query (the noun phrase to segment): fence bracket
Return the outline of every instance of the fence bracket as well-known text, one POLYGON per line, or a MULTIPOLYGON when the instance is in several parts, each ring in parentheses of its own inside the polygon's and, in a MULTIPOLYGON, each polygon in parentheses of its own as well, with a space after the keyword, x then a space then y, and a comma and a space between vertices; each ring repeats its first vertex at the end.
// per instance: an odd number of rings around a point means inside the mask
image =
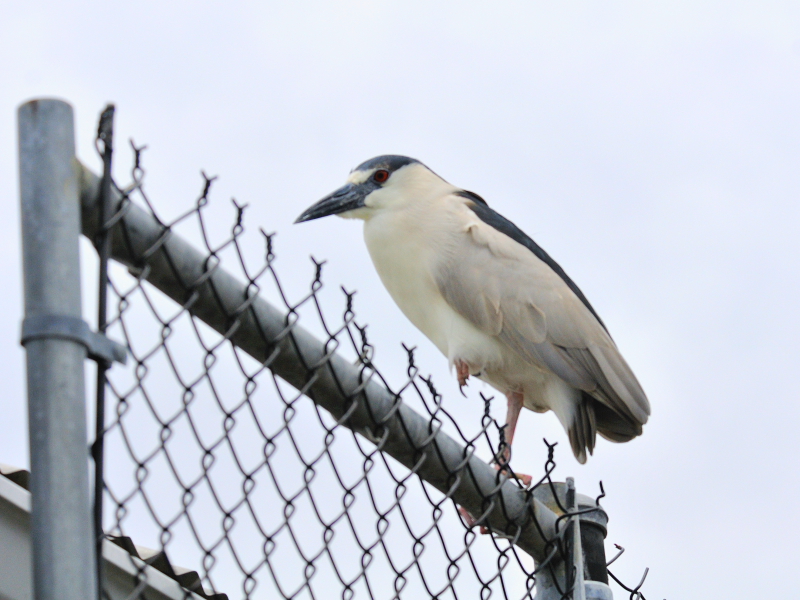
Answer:
POLYGON ((86 347, 89 358, 96 361, 127 363, 127 348, 102 334, 92 331, 87 323, 79 318, 62 315, 35 315, 24 319, 22 324, 21 345, 25 346, 28 341, 39 339, 63 339, 77 342, 86 347))

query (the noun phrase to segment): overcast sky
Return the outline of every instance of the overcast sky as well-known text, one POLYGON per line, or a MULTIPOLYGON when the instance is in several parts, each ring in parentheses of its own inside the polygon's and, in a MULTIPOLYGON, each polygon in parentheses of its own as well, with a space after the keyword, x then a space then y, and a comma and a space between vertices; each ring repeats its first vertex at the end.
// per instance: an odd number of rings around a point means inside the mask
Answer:
POLYGON ((192 203, 201 188, 200 169, 220 176, 213 197, 249 203, 247 223, 277 232, 278 268, 290 288, 301 291, 312 274, 308 254, 325 259, 329 288, 357 289, 360 320, 368 322, 380 365, 402 361, 401 340, 418 347, 419 362, 438 379, 453 413, 463 401, 437 350, 403 318, 381 285, 364 249, 359 224, 331 218, 294 227, 291 222, 309 205, 341 184, 352 167, 375 155, 391 153, 417 157, 453 184, 475 191, 529 234, 561 264, 593 303, 647 392, 654 410, 641 438, 620 446, 601 441, 585 467, 577 464, 566 449, 566 436, 551 415, 522 415, 514 455, 537 474, 543 456, 541 437, 560 441, 559 475, 575 477, 580 491, 594 495, 598 479, 606 484, 610 540, 629 549, 617 570, 635 582, 646 565, 652 569, 645 589, 649 598, 788 597, 796 591, 798 464, 800 413, 794 375, 798 372, 800 234, 800 3, 787 1, 678 1, 667 3, 613 1, 351 2, 270 2, 2 3, 0 9, 0 195, 6 207, 0 226, 4 296, 0 298, 3 398, 0 422, 0 463, 28 465, 22 351, 17 341, 22 317, 15 108, 30 97, 61 96, 75 107, 78 155, 97 171, 93 143, 96 117, 107 101, 117 103, 118 177, 124 181, 129 159, 124 140, 146 143, 149 196, 173 215, 192 203))

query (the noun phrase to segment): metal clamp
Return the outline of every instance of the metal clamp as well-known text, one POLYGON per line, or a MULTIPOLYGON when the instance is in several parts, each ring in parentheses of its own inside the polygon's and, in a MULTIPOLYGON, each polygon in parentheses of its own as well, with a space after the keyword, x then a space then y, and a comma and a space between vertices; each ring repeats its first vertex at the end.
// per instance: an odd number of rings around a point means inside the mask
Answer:
POLYGON ((36 315, 24 319, 22 325, 21 343, 24 347, 28 341, 39 339, 50 339, 57 338, 77 342, 86 347, 89 358, 98 361, 126 363, 127 359, 127 347, 111 340, 104 335, 92 331, 87 323, 80 318, 61 315, 36 315))

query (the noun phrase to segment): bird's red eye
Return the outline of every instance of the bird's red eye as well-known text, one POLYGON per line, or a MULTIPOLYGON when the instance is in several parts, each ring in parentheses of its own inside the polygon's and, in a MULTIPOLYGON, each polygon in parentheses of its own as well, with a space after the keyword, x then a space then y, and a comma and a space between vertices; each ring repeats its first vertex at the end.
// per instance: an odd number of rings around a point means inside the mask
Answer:
POLYGON ((389 177, 389 172, 386 170, 379 170, 374 173, 373 177, 374 181, 379 183, 383 183, 387 181, 389 177))

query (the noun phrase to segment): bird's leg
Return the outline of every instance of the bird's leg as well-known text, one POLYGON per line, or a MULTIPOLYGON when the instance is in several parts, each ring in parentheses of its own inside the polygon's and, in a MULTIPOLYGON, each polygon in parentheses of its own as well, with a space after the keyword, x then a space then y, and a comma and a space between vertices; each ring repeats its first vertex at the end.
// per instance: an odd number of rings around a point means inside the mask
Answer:
POLYGON ((456 368, 456 372, 460 390, 464 396, 463 387, 467 385, 467 381, 470 376, 470 369, 467 363, 461 359, 457 359, 453 362, 456 368))
MULTIPOLYGON (((507 465, 511 457, 511 448, 518 419, 520 413, 524 403, 524 395, 520 392, 510 392, 506 394, 508 403, 508 408, 504 439, 505 446, 503 452, 502 465, 495 462, 495 469, 500 470, 503 466, 507 465)), ((473 516, 463 507, 459 507, 458 511, 466 523, 469 528, 473 528, 476 522, 473 516)), ((516 477, 526 486, 532 485, 532 478, 530 475, 515 473, 516 477)), ((461 384, 461 370, 466 364, 458 359, 455 363, 459 373, 459 381, 461 384)), ((480 534, 488 534, 489 530, 486 526, 480 526, 480 534)), ((465 381, 469 374, 468 368, 466 374, 465 381)))
POLYGON ((507 415, 505 433, 505 440, 510 451, 519 415, 524 403, 524 395, 520 392, 509 392, 506 394, 507 400, 507 415))
MULTIPOLYGON (((506 465, 509 462, 511 457, 511 448, 519 415, 524 403, 524 395, 520 392, 506 392, 507 402, 507 416, 504 437, 505 447, 503 450, 503 460, 506 465)), ((515 474, 522 482, 526 486, 530 485, 532 481, 532 476, 524 474, 515 474)), ((495 468, 500 469, 501 465, 495 463, 495 468)))

